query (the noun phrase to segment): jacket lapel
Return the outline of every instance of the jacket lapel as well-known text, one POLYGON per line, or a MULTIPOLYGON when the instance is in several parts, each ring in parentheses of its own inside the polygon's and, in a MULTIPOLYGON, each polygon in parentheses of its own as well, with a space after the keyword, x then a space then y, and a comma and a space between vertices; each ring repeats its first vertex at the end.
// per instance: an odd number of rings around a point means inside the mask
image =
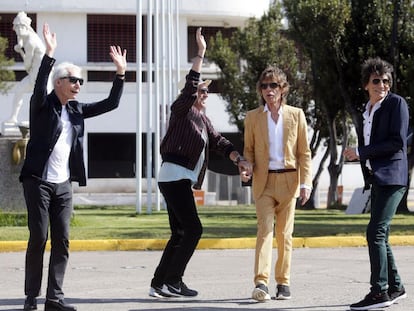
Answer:
POLYGON ((294 126, 292 123, 292 116, 291 111, 287 105, 284 105, 283 108, 283 143, 285 147, 285 149, 288 144, 288 140, 290 129, 294 126))
POLYGON ((260 127, 260 133, 259 133, 263 138, 265 145, 266 149, 267 148, 269 147, 269 143, 268 128, 267 114, 268 113, 264 112, 264 106, 262 106, 258 114, 258 123, 260 127))

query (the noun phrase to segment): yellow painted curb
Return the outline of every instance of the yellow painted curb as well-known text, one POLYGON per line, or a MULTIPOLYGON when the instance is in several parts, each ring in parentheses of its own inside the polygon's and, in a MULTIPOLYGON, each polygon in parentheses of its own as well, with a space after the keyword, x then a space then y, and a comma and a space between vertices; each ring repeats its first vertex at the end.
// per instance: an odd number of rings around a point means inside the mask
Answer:
POLYGON ((25 251, 27 247, 27 241, 0 241, 0 252, 10 252, 25 251))
POLYGON ((255 248, 256 238, 224 238, 222 239, 201 239, 197 247, 199 249, 238 249, 255 248))
POLYGON ((410 235, 412 236, 391 236, 389 239, 391 245, 408 246, 410 246, 414 245, 414 236, 410 235))
POLYGON ((119 241, 114 239, 110 239, 108 240, 71 240, 70 243, 70 250, 73 251, 115 251, 119 250, 119 241))
MULTIPOLYGON (((163 250, 167 242, 167 239, 131 239, 123 240, 110 239, 106 240, 70 240, 70 251, 115 251, 150 250, 163 250)), ((358 247, 367 245, 365 237, 361 236, 343 236, 337 237, 328 236, 324 237, 308 237, 304 238, 298 237, 293 238, 293 248, 299 248, 306 247, 313 248, 336 247, 358 247)), ((224 238, 222 239, 201 239, 196 249, 255 249, 256 238, 224 238)), ((14 252, 25 251, 27 246, 27 241, 0 241, 0 252, 14 252)), ((414 236, 392 236, 389 238, 391 245, 400 246, 414 246, 414 236)), ((50 240, 46 246, 46 250, 50 250, 50 240)), ((272 246, 277 247, 275 238, 272 246)))
POLYGON ((314 248, 335 247, 353 247, 366 246, 367 244, 365 237, 359 236, 351 236, 335 237, 327 236, 325 237, 312 237, 304 238, 304 247, 314 248))
POLYGON ((129 239, 127 240, 120 240, 119 243, 119 250, 125 251, 132 250, 163 250, 168 240, 164 239, 129 239))
MULTIPOLYGON (((300 248, 305 247, 305 238, 298 237, 294 237, 293 240, 293 248, 300 248)), ((274 247, 277 247, 277 244, 275 239, 274 243, 274 247)))

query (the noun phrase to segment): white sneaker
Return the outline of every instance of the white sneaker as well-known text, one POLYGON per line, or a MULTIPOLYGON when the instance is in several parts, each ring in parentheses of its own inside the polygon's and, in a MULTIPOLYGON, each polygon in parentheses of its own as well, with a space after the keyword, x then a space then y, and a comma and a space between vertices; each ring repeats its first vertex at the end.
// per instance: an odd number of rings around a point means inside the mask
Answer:
POLYGON ((169 298, 172 296, 168 294, 163 292, 161 287, 150 287, 149 294, 149 296, 157 298, 169 298))
POLYGON ((252 296, 253 299, 260 302, 263 302, 271 299, 270 295, 269 295, 267 286, 263 284, 258 284, 253 291, 252 296))

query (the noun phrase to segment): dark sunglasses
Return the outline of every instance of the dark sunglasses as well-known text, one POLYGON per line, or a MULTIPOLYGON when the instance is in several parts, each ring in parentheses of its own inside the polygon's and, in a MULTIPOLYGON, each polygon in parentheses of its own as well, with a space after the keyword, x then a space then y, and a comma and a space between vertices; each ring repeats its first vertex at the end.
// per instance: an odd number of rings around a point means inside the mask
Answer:
POLYGON ((208 94, 208 92, 209 92, 207 88, 203 88, 199 90, 201 94, 208 94))
POLYGON ((281 86, 279 85, 281 84, 274 82, 270 83, 262 83, 261 82, 260 87, 262 90, 266 90, 269 86, 271 89, 275 89, 281 86))
POLYGON ((388 79, 380 79, 376 78, 372 80, 372 83, 375 85, 379 84, 381 82, 385 85, 390 85, 390 80, 388 79))
POLYGON ((79 81, 79 83, 81 86, 82 84, 83 86, 84 80, 83 78, 79 78, 71 76, 66 76, 68 77, 63 77, 59 79, 68 79, 70 83, 75 84, 79 81))

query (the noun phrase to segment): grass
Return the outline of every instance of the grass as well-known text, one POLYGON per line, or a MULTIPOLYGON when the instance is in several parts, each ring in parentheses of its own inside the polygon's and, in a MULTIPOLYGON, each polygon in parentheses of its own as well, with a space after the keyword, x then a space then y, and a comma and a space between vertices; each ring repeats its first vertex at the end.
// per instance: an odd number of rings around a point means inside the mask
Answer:
MULTIPOLYGON (((168 217, 166 211, 155 211, 151 214, 136 214, 134 206, 77 206, 71 224, 71 239, 76 240, 99 239, 164 239, 169 237, 169 230, 168 217)), ((369 214, 351 215, 346 215, 344 210, 296 210, 294 237, 343 236, 364 236, 369 214)), ((204 228, 203 238, 223 238, 256 237, 256 219, 254 206, 212 206, 210 207, 199 207, 199 215, 204 228)), ((0 241, 15 240, 27 240, 28 236, 26 213, 0 213, 0 241)), ((414 214, 398 214, 394 217, 391 229, 391 235, 414 235, 414 214)))

